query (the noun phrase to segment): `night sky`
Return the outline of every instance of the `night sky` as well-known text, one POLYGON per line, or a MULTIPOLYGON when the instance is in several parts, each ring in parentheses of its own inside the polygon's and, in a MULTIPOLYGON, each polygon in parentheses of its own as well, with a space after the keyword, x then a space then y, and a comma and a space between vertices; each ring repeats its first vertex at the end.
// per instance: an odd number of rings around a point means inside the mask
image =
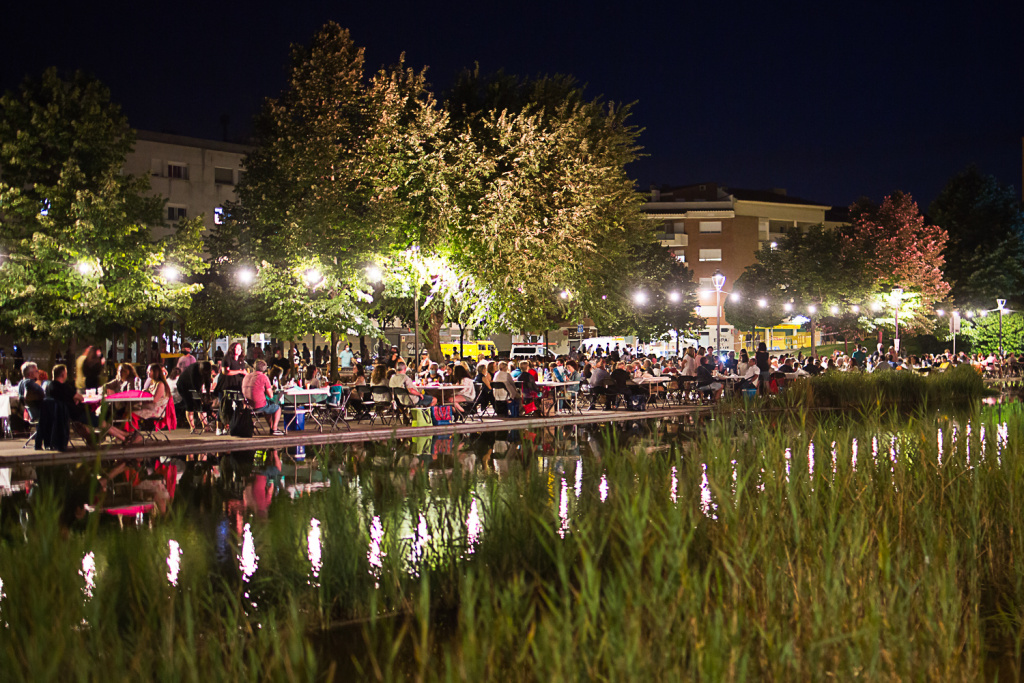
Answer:
POLYGON ((569 73, 588 85, 588 95, 636 103, 634 123, 645 129, 640 141, 648 156, 629 168, 639 187, 713 182, 748 188, 786 187, 791 195, 844 206, 863 194, 878 200, 895 188, 911 192, 925 208, 949 177, 970 163, 1019 189, 1021 184, 1021 137, 1024 133, 1024 3, 663 3, 348 3, 190 3, 69 3, 13 2, 0 19, 0 88, 6 90, 49 66, 84 69, 104 81, 135 127, 220 139, 222 113, 230 115, 230 137, 243 137, 260 102, 283 87, 289 43, 306 41, 327 19, 350 29, 357 44, 366 48, 368 70, 395 61, 403 50, 411 66, 427 65, 435 91, 445 91, 459 70, 478 62, 484 72, 500 69, 523 75, 569 73))

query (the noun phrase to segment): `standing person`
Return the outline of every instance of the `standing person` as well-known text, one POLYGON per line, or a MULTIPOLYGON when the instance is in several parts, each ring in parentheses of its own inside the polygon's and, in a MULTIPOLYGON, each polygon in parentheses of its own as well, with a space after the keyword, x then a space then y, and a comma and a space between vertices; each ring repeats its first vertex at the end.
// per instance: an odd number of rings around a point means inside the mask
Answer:
POLYGON ((268 420, 273 435, 281 437, 285 433, 278 428, 281 414, 281 407, 274 400, 273 388, 266 374, 267 366, 266 362, 262 360, 257 360, 254 365, 254 372, 246 375, 242 381, 241 390, 245 399, 251 403, 254 414, 265 416, 268 420))
POLYGON ((339 367, 343 369, 351 368, 353 363, 354 355, 351 349, 351 344, 346 344, 344 348, 338 356, 339 367))
POLYGON ((192 345, 188 342, 184 342, 181 348, 182 354, 178 359, 176 365, 179 373, 184 373, 186 369, 196 362, 196 359, 192 352, 192 345))
POLYGON ((239 390, 243 378, 246 373, 243 348, 241 342, 234 342, 228 349, 228 351, 221 363, 222 372, 223 376, 220 381, 219 390, 239 390))
POLYGON ((105 364, 105 358, 101 348, 90 345, 78 360, 78 365, 80 368, 80 375, 76 377, 75 387, 80 390, 91 389, 98 389, 102 384, 101 377, 105 364))
POLYGON ((302 347, 302 351, 301 355, 303 360, 308 363, 311 359, 311 354, 307 344, 303 341, 302 347))
POLYGON ((314 365, 318 367, 322 365, 323 357, 323 352, 321 346, 315 346, 313 354, 313 361, 314 365))
POLYGON ((759 373, 758 387, 762 394, 767 391, 771 370, 771 363, 766 344, 765 342, 760 342, 755 356, 754 363, 758 369, 759 373))
POLYGON ((217 346, 213 354, 213 361, 219 364, 223 359, 224 357, 224 352, 217 346))

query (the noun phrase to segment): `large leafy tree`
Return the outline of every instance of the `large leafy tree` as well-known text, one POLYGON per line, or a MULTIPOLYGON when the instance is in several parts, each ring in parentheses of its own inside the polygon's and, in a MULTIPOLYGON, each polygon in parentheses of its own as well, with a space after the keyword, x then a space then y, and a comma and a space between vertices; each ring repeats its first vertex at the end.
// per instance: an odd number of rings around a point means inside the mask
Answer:
POLYGON ((946 263, 944 271, 951 285, 950 298, 962 305, 977 304, 992 307, 996 298, 1006 298, 1018 303, 1024 303, 1020 296, 1024 288, 1024 212, 1012 187, 1002 185, 992 176, 983 174, 973 165, 950 180, 929 207, 929 217, 948 231, 949 237, 944 253, 946 263))
MULTIPOLYGON (((984 316, 962 321, 961 334, 970 341, 973 350, 985 353, 998 353, 1000 342, 1000 326, 999 315, 995 312, 990 312, 984 316)), ((1002 346, 1005 353, 1024 353, 1024 313, 1005 313, 1002 317, 1002 346)))
POLYGON ((52 68, 37 79, 26 80, 19 91, 0 97, 0 252, 4 254, 0 268, 0 326, 9 333, 60 342, 73 335, 92 336, 120 325, 129 325, 187 307, 198 285, 179 285, 177 279, 203 270, 201 224, 196 220, 184 222, 173 236, 157 243, 150 240, 149 226, 160 221, 162 198, 147 197, 148 178, 122 174, 123 163, 134 142, 134 133, 102 84, 78 72, 63 80, 52 68))
POLYGON ((911 331, 930 331, 934 326, 935 305, 948 297, 950 287, 944 278, 944 252, 949 237, 944 228, 927 223, 910 195, 896 191, 879 205, 863 198, 851 207, 852 229, 847 232, 843 260, 865 259, 865 272, 870 280, 872 300, 884 302, 879 312, 872 306, 874 325, 887 326, 895 324, 895 311, 899 311, 899 328, 911 331))
POLYGON ((289 83, 279 98, 268 101, 257 121, 258 148, 246 158, 246 176, 238 188, 241 206, 233 207, 233 219, 212 241, 217 259, 232 268, 251 267, 257 273, 253 291, 264 309, 269 330, 288 339, 314 331, 331 333, 351 329, 361 333, 376 331, 365 304, 372 288, 364 271, 375 255, 407 242, 408 216, 402 204, 428 184, 417 174, 421 164, 429 164, 430 154, 422 148, 423 129, 430 130, 434 108, 422 75, 400 65, 365 79, 363 50, 354 44, 347 30, 329 22, 312 39, 309 45, 293 46, 289 83))
POLYGON ((728 297, 724 303, 724 317, 739 330, 753 332, 757 328, 773 327, 782 323, 787 316, 783 308, 783 294, 775 275, 762 262, 758 261, 747 268, 733 285, 733 292, 737 297, 728 297))
POLYGON ((475 72, 465 72, 445 102, 459 159, 474 159, 459 187, 447 197, 452 206, 437 217, 441 235, 454 260, 494 293, 497 307, 513 330, 546 329, 554 322, 591 317, 599 326, 620 323, 622 311, 606 302, 626 300, 631 281, 628 274, 638 266, 630 257, 637 245, 656 244, 654 228, 640 212, 642 201, 624 167, 638 157, 637 130, 629 123, 630 107, 584 98, 583 88, 567 76, 525 80, 501 74, 485 77, 475 72))

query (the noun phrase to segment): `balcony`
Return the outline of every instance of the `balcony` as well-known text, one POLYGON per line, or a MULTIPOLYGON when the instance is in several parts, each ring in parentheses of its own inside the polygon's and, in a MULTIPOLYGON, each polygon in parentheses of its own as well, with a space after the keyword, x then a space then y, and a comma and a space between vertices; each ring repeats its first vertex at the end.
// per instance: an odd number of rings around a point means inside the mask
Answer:
POLYGON ((688 246, 688 236, 684 233, 663 233, 658 235, 658 238, 662 246, 668 248, 683 248, 688 246))

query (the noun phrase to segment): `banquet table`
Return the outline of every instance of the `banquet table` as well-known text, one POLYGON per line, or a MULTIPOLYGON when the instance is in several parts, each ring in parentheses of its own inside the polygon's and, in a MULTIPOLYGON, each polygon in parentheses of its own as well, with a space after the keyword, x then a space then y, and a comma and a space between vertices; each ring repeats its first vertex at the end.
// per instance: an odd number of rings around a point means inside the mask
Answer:
POLYGON ((453 399, 455 392, 463 389, 462 385, 456 384, 434 384, 432 385, 417 385, 417 389, 425 393, 439 392, 440 396, 440 403, 442 404, 446 403, 445 398, 445 392, 448 391, 452 392, 451 396, 453 399))
MULTIPOLYGON (((286 406, 290 401, 293 412, 293 415, 285 427, 286 432, 295 421, 299 412, 299 408, 311 406, 319 402, 320 397, 327 397, 331 394, 329 388, 324 388, 320 389, 290 389, 281 394, 286 406)), ((309 410, 305 414, 313 419, 321 433, 323 430, 323 425, 318 418, 315 411, 309 410)))

